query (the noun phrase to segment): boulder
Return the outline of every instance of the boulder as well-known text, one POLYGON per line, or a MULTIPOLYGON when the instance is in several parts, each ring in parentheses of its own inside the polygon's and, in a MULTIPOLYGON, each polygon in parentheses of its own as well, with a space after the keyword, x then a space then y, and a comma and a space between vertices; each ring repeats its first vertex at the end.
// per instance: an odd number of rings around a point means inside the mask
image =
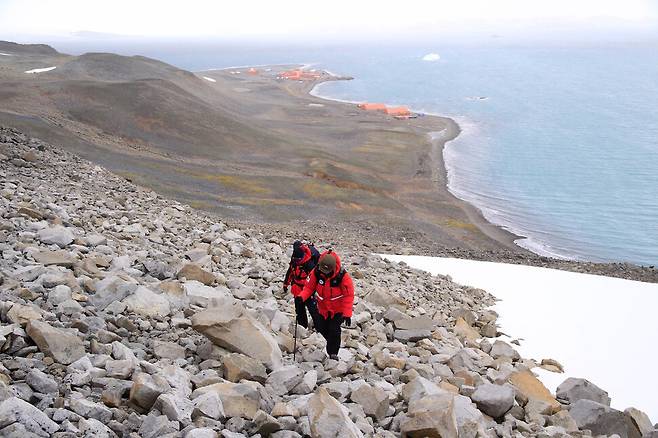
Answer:
POLYGON ((43 412, 31 404, 16 397, 10 397, 0 403, 0 430, 13 424, 17 423, 23 426, 25 430, 38 436, 49 437, 59 429, 59 425, 53 421, 43 412))
POLYGON ((337 437, 346 438, 363 438, 363 434, 352 421, 349 416, 349 411, 344 407, 323 388, 321 386, 310 399, 308 403, 308 416, 310 427, 310 434, 312 438, 333 438, 337 437))
POLYGON ((78 427, 82 435, 82 436, 92 438, 90 437, 99 438, 110 438, 116 435, 104 424, 100 421, 96 419, 92 418, 86 419, 82 417, 78 423, 78 427))
POLYGON ((176 343, 164 341, 155 340, 153 344, 153 351, 156 357, 175 360, 181 358, 185 358, 185 348, 176 343))
POLYGON ((48 266, 52 265, 57 266, 70 267, 74 264, 76 260, 70 252, 63 250, 57 250, 53 251, 49 250, 44 250, 42 251, 32 253, 32 258, 38 263, 48 266))
POLYGON ((240 417, 252 420, 259 408, 261 398, 259 392, 248 384, 236 384, 229 382, 225 383, 218 383, 202 387, 195 390, 192 394, 192 398, 196 401, 196 398, 205 394, 213 392, 217 394, 221 400, 226 417, 240 417))
POLYGON ((633 407, 625 409, 624 413, 629 416, 638 429, 642 435, 648 434, 654 430, 654 427, 650 419, 647 414, 633 407))
POLYGON ((177 394, 169 393, 159 395, 153 406, 156 409, 166 416, 170 421, 177 421, 186 426, 192 423, 192 417, 194 406, 193 402, 187 398, 177 394))
POLYGON ((33 320, 42 320, 42 315, 40 310, 34 306, 30 305, 23 305, 16 303, 14 303, 7 313, 7 318, 9 322, 15 324, 19 324, 24 327, 29 322, 33 320))
POLYGON ((26 383, 33 389, 37 392, 44 394, 54 393, 58 393, 58 387, 57 382, 53 379, 47 374, 37 369, 31 369, 28 373, 25 378, 26 383))
POLYGON ((559 385, 556 391, 556 396, 558 399, 566 401, 572 404, 579 400, 589 400, 609 406, 611 401, 608 393, 591 382, 585 379, 579 378, 567 378, 564 382, 559 385))
POLYGON ((459 435, 457 422, 454 410, 454 396, 448 393, 429 395, 410 402, 407 417, 403 419, 400 425, 401 437, 417 438, 431 437, 442 438, 458 438, 459 435))
POLYGON ((157 438, 165 436, 178 436, 179 429, 179 425, 177 422, 168 420, 167 416, 161 415, 154 415, 152 414, 145 417, 140 426, 138 432, 140 438, 157 438))
POLYGON ((390 404, 388 395, 385 391, 378 387, 374 387, 366 383, 362 385, 351 393, 350 397, 352 401, 361 405, 366 415, 370 416, 378 420, 382 419, 386 416, 390 404))
POLYGON ((129 399, 131 403, 145 410, 149 411, 157 399, 162 394, 168 392, 171 388, 167 381, 163 378, 157 375, 153 376, 145 373, 136 373, 133 377, 133 383, 130 392, 129 399))
POLYGON ((551 413, 555 413, 561 409, 560 403, 553 397, 548 389, 529 370, 527 370, 514 372, 510 377, 510 382, 516 390, 516 397, 523 406, 530 400, 538 400, 550 404, 551 408, 551 413))
POLYGON ((74 238, 73 233, 67 228, 59 225, 56 226, 45 228, 38 231, 37 236, 39 240, 43 243, 48 245, 53 244, 63 248, 73 242, 74 238))
POLYGON ((227 303, 231 303, 234 301, 233 296, 228 288, 224 286, 210 287, 205 285, 199 281, 194 280, 192 281, 186 281, 183 285, 186 296, 190 303, 205 307, 209 305, 214 301, 224 304, 227 303))
POLYGON ((193 400, 193 406, 192 418, 195 419, 199 417, 206 417, 214 420, 218 420, 222 419, 226 416, 221 398, 219 396, 217 392, 209 392, 200 395, 193 400))
POLYGON ((214 307, 195 314, 192 318, 192 326, 215 344, 231 351, 240 353, 258 360, 270 369, 276 370, 282 366, 282 353, 272 333, 259 322, 249 315, 239 303, 235 303, 231 306, 214 307))
POLYGON ((397 318, 393 321, 394 327, 398 330, 432 330, 437 326, 437 322, 426 316, 416 316, 418 317, 404 318, 397 318))
POLYGON ((125 281, 124 279, 117 276, 109 276, 96 282, 94 286, 96 292, 89 298, 89 302, 99 310, 103 310, 110 304, 115 301, 121 301, 134 291, 137 287, 136 284, 125 281))
POLYGON ((521 358, 519 353, 511 346, 505 342, 500 340, 496 340, 493 345, 489 355, 496 359, 502 357, 510 358, 513 360, 518 360, 521 358))
POLYGON ((126 297, 123 301, 127 306, 130 311, 143 316, 154 317, 164 317, 170 315, 170 305, 168 299, 162 294, 158 294, 143 286, 138 286, 131 296, 126 297))
POLYGON ((641 438, 642 435, 631 418, 623 412, 611 408, 607 405, 583 398, 573 403, 569 411, 572 417, 580 429, 590 429, 594 435, 608 435, 617 434, 622 438, 641 438))
POLYGON ((35 343, 41 352, 51 357, 59 363, 66 365, 71 364, 85 355, 85 351, 82 340, 77 336, 71 332, 53 327, 45 322, 34 320, 28 323, 26 331, 28 335, 35 343))
POLYGON ((453 399, 453 407, 455 414, 459 435, 460 438, 470 438, 483 437, 487 436, 485 431, 487 427, 487 421, 482 413, 477 408, 470 398, 460 395, 455 395, 453 399))
POLYGON ((212 285, 216 281, 216 277, 212 273, 207 271, 203 269, 199 266, 193 263, 188 263, 181 268, 177 275, 177 278, 180 279, 192 280, 197 281, 207 286, 212 285))
POLYGON ((400 298, 390 293, 386 290, 382 288, 376 288, 363 297, 365 300, 373 304, 386 308, 395 308, 401 311, 405 311, 407 308, 407 303, 400 298))
POLYGON ((447 392, 442 389, 435 383, 422 377, 418 376, 403 386, 402 393, 403 398, 408 402, 424 397, 428 395, 443 394, 447 392))
POLYGON ((494 418, 500 418, 514 406, 515 392, 512 387, 492 384, 488 383, 484 383, 476 388, 471 397, 481 411, 494 418))
POLYGON ((422 339, 429 338, 433 335, 429 329, 412 329, 408 330, 394 330, 394 338, 401 342, 414 342, 419 341, 422 339))
POLYGON ((257 360, 239 353, 232 353, 232 354, 225 356, 223 360, 224 376, 226 379, 232 382, 238 382, 243 379, 254 381, 264 384, 267 378, 267 372, 262 363, 257 360))
POLYGON ((481 336, 479 332, 468 324, 463 318, 459 317, 455 322, 454 333, 459 337, 467 340, 471 342, 476 342, 481 336))
POLYGON ((267 387, 275 394, 281 396, 288 394, 294 387, 301 383, 304 376, 303 372, 297 365, 289 365, 280 368, 269 375, 266 381, 267 387))

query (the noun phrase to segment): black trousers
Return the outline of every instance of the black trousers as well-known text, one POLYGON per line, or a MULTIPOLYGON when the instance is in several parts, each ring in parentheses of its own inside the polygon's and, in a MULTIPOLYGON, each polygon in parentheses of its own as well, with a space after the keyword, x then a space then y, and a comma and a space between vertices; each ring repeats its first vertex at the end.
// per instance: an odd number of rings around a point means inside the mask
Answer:
POLYGON ((327 343, 326 350, 329 355, 337 355, 340 348, 341 340, 341 325, 343 321, 343 317, 341 313, 334 314, 333 317, 325 318, 318 313, 318 323, 316 323, 316 328, 320 334, 324 337, 327 343))
POLYGON ((308 328, 308 323, 307 308, 315 327, 317 327, 318 323, 318 319, 321 318, 318 313, 316 301, 314 297, 309 298, 305 303, 300 297, 295 297, 294 299, 296 315, 298 324, 305 328, 308 328))

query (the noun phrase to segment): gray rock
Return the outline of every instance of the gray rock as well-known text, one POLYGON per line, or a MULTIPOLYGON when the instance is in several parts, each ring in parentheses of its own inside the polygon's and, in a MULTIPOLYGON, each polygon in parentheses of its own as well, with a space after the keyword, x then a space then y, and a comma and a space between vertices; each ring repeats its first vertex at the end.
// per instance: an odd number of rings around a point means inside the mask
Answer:
POLYGON ((406 318, 398 318, 393 321, 396 329, 401 330, 433 330, 437 325, 435 321, 430 318, 426 316, 416 316, 418 317, 406 318))
POLYGON ((165 415, 166 415, 169 420, 180 422, 183 426, 187 426, 192 422, 192 418, 191 418, 194 407, 193 402, 186 398, 172 393, 167 393, 159 396, 154 404, 154 408, 158 410, 165 415))
POLYGON ((500 418, 513 407, 515 398, 515 393, 514 389, 508 386, 504 386, 487 383, 484 383, 476 388, 475 392, 471 395, 471 399, 475 402, 481 411, 494 418, 500 418))
POLYGON ((193 400, 193 406, 192 418, 195 419, 198 417, 206 417, 218 420, 225 418, 225 413, 222 401, 217 392, 209 392, 200 395, 193 400))
POLYGON ((37 369, 33 369, 25 376, 25 381, 29 384, 31 388, 40 393, 46 394, 58 392, 58 387, 57 382, 53 379, 47 374, 37 369))
POLYGON ((633 407, 625 409, 624 413, 629 416, 640 432, 643 435, 647 434, 654 430, 654 426, 652 424, 650 419, 647 414, 633 407))
POLYGON ((238 382, 243 379, 255 381, 261 383, 265 383, 267 376, 267 372, 262 363, 257 360, 239 353, 234 353, 224 357, 223 363, 224 367, 224 377, 231 382, 238 382))
POLYGON ((408 415, 400 424, 401 437, 429 437, 452 438, 458 438, 459 435, 457 421, 455 416, 453 396, 448 393, 429 395, 413 401, 409 404, 408 415))
POLYGON ((343 406, 324 389, 321 386, 310 399, 308 405, 308 416, 310 427, 310 433, 313 438, 333 438, 337 437, 346 438, 363 438, 363 434, 352 421, 349 416, 349 411, 343 406))
POLYGON ((85 355, 84 347, 81 339, 71 332, 53 327, 47 323, 35 320, 33 320, 28 323, 26 332, 44 354, 50 356, 58 362, 66 365, 70 364, 85 355))
POLYGON ((74 239, 74 235, 68 228, 61 226, 53 226, 38 231, 37 236, 41 242, 49 245, 52 244, 58 245, 58 246, 63 248, 72 243, 74 239))
POLYGON ((224 383, 219 383, 196 389, 192 394, 192 398, 195 399, 201 395, 213 392, 217 394, 221 400, 227 417, 238 417, 252 419, 259 409, 261 398, 260 394, 257 390, 250 386, 245 384, 236 384, 228 382, 224 383))
POLYGON ((573 403, 569 411, 571 415, 580 429, 590 429, 594 435, 606 435, 617 434, 622 438, 641 438, 642 435, 630 417, 623 412, 613 409, 606 405, 587 399, 581 399, 573 403))
POLYGON ((285 366, 271 373, 266 380, 266 384, 274 394, 283 396, 287 394, 297 385, 302 382, 304 375, 303 371, 295 365, 288 365, 290 366, 285 366))
POLYGON ((415 342, 425 338, 429 338, 433 335, 429 329, 414 329, 412 330, 395 330, 394 334, 394 338, 402 342, 415 342))
POLYGON ((372 386, 366 383, 360 386, 350 394, 351 400, 362 406, 365 414, 379 420, 385 417, 388 411, 389 405, 389 397, 381 388, 372 386))
POLYGON ((192 318, 192 327, 201 333, 217 345, 226 348, 231 351, 241 353, 258 360, 270 369, 276 370, 282 366, 282 354, 278 344, 270 331, 246 312, 242 306, 237 303, 231 306, 214 307, 195 314, 192 318))
POLYGON ((489 354, 495 359, 502 357, 506 357, 510 358, 514 360, 520 360, 520 355, 515 349, 505 342, 500 340, 496 340, 493 345, 491 350, 489 354))
POLYGON ((580 378, 569 378, 559 385, 556 391, 556 398, 567 401, 572 404, 580 400, 590 400, 610 407, 610 398, 607 392, 597 386, 588 380, 580 378))
POLYGON ((22 425, 27 431, 43 437, 49 437, 60 428, 58 424, 53 421, 44 413, 32 405, 16 397, 10 397, 0 403, 0 430, 15 423, 22 425))
POLYGON ((178 433, 179 429, 178 423, 174 421, 169 421, 165 415, 148 415, 144 420, 139 428, 138 434, 142 438, 156 438, 164 436, 164 435, 178 433))
POLYGON ((170 390, 171 388, 168 382, 163 378, 159 376, 154 376, 144 373, 136 373, 133 377, 133 383, 130 391, 129 400, 134 404, 146 410, 150 410, 157 399, 161 394, 170 390))
POLYGON ((109 276, 95 283, 96 293, 89 297, 89 302, 98 309, 102 310, 115 301, 121 301, 134 291, 137 287, 136 284, 128 282, 117 276, 109 276))
POLYGON ((155 340, 153 350, 156 357, 161 358, 171 359, 173 360, 185 357, 185 348, 176 343, 163 341, 155 340))
POLYGON ((189 431, 185 434, 185 438, 217 438, 218 434, 213 429, 207 428, 196 428, 189 431))
POLYGON ((116 436, 107 426, 98 420, 93 418, 86 419, 82 418, 78 423, 78 427, 80 431, 85 438, 108 438, 116 436))
POLYGON ((273 417, 261 410, 259 410, 254 417, 253 423, 255 423, 256 431, 263 436, 269 436, 273 433, 282 429, 283 428, 280 422, 273 417))
POLYGON ((170 305, 168 299, 162 294, 158 294, 143 286, 138 286, 134 292, 122 301, 127 305, 128 310, 143 316, 158 317, 164 317, 170 315, 170 305))
POLYGON ((109 422, 112 417, 112 411, 102 404, 96 403, 86 399, 74 399, 76 398, 70 400, 70 407, 72 411, 85 418, 93 418, 105 423, 109 422))

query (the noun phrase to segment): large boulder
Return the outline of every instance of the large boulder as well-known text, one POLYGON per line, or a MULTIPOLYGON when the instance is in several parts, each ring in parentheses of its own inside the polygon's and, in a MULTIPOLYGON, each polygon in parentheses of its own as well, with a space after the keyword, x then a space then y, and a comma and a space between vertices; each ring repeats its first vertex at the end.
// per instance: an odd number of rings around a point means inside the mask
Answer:
POLYGON ((257 360, 239 353, 234 353, 224 357, 223 361, 224 377, 231 382, 238 382, 243 379, 265 383, 267 376, 267 372, 262 363, 257 360))
POLYGON ((321 387, 315 393, 310 399, 308 403, 308 417, 310 426, 311 438, 333 438, 337 437, 346 438, 363 438, 363 434, 352 421, 349 416, 349 411, 327 392, 327 390, 321 387))
POLYGON ((164 317, 170 315, 170 307, 169 300, 162 294, 158 294, 143 286, 139 286, 134 292, 134 293, 123 300, 129 310, 139 315, 153 317, 164 317))
POLYGON ((453 407, 458 428, 460 438, 474 438, 487 436, 485 431, 487 427, 487 421, 481 411, 478 410, 477 407, 470 398, 460 395, 455 395, 453 399, 453 407))
POLYGON ((192 326, 215 344, 231 351, 241 353, 258 360, 270 369, 276 370, 282 366, 282 353, 272 333, 245 311, 241 304, 236 302, 232 305, 213 307, 195 314, 192 318, 192 326))
POLYGON ((0 430, 13 424, 17 423, 23 426, 25 430, 38 436, 49 437, 59 429, 59 425, 53 421, 44 413, 29 403, 15 397, 10 397, 0 403, 0 430))
POLYGON ((502 357, 509 358, 513 360, 520 360, 520 354, 510 345, 505 342, 500 340, 496 340, 493 345, 491 350, 489 354, 495 359, 502 357))
POLYGON ((548 389, 528 370, 514 372, 510 377, 510 383, 515 387, 517 394, 517 399, 524 405, 531 400, 536 400, 548 403, 551 407, 551 413, 555 413, 561 409, 560 403, 553 397, 548 389))
POLYGON ((171 390, 171 387, 163 377, 157 375, 153 376, 145 373, 136 373, 133 377, 133 383, 130 392, 129 399, 131 403, 147 411, 150 410, 153 405, 161 394, 165 393, 171 390))
POLYGON ((458 438, 459 435, 457 422, 454 410, 454 395, 447 393, 429 395, 410 402, 407 417, 403 419, 400 425, 401 435, 404 438, 458 438))
POLYGON ((216 277, 212 273, 205 270, 199 266, 193 263, 188 263, 181 268, 177 275, 178 279, 182 279, 191 280, 197 281, 207 286, 211 285, 216 281, 216 277))
POLYGON ((54 244, 60 247, 64 247, 68 245, 73 242, 74 238, 73 234, 68 228, 61 226, 55 226, 42 229, 38 231, 37 236, 40 241, 45 244, 54 244))
POLYGON ((275 394, 281 396, 288 394, 294 387, 301 383, 305 373, 296 365, 289 365, 280 368, 269 375, 266 382, 266 386, 275 394))
POLYGON ((484 383, 476 388, 471 397, 481 411, 494 418, 500 418, 514 406, 515 394, 514 389, 508 386, 497 385, 488 383, 484 383))
POLYGON ((646 413, 635 408, 629 408, 625 409, 624 413, 629 416, 636 426, 642 435, 647 435, 655 429, 650 419, 646 413))
POLYGON ((608 393, 591 382, 585 379, 579 378, 568 378, 563 383, 558 386, 556 393, 557 398, 573 404, 579 400, 590 400, 610 407, 611 400, 608 393))
POLYGON ((594 435, 608 435, 617 434, 622 438, 641 438, 642 435, 637 427, 630 417, 623 412, 613 409, 606 405, 591 400, 581 399, 573 403, 569 412, 580 429, 586 429, 591 430, 594 435))
POLYGON ((356 403, 361 405, 366 415, 373 417, 378 420, 379 420, 385 417, 388 411, 389 405, 389 397, 385 391, 378 387, 374 387, 366 383, 358 387, 356 390, 352 391, 350 398, 356 403))
MULTIPOLYGON (((220 303, 224 305, 230 304, 234 301, 233 296, 228 288, 224 286, 212 287, 204 285, 202 282, 194 280, 189 280, 184 283, 183 286, 186 296, 190 303, 206 307, 214 302, 220 303)), ((214 307, 218 307, 216 304, 214 307)))
POLYGON ((221 400, 224 410, 225 417, 240 417, 252 420, 259 409, 260 401, 260 395, 258 391, 251 386, 246 384, 237 384, 228 382, 209 385, 196 389, 192 394, 192 399, 196 400, 196 398, 208 393, 215 392, 221 400))
POLYGON ((85 351, 82 340, 76 335, 68 331, 53 327, 45 322, 34 320, 28 323, 26 331, 28 335, 35 343, 41 352, 51 357, 59 363, 66 365, 71 364, 85 355, 85 351))

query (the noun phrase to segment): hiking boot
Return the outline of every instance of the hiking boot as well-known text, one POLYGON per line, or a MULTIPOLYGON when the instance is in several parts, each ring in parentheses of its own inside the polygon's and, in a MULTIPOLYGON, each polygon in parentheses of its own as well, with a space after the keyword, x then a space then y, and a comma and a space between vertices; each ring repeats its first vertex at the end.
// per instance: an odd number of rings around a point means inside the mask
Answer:
POLYGON ((338 355, 336 354, 331 354, 330 356, 329 354, 329 359, 338 361, 339 359, 338 355))

